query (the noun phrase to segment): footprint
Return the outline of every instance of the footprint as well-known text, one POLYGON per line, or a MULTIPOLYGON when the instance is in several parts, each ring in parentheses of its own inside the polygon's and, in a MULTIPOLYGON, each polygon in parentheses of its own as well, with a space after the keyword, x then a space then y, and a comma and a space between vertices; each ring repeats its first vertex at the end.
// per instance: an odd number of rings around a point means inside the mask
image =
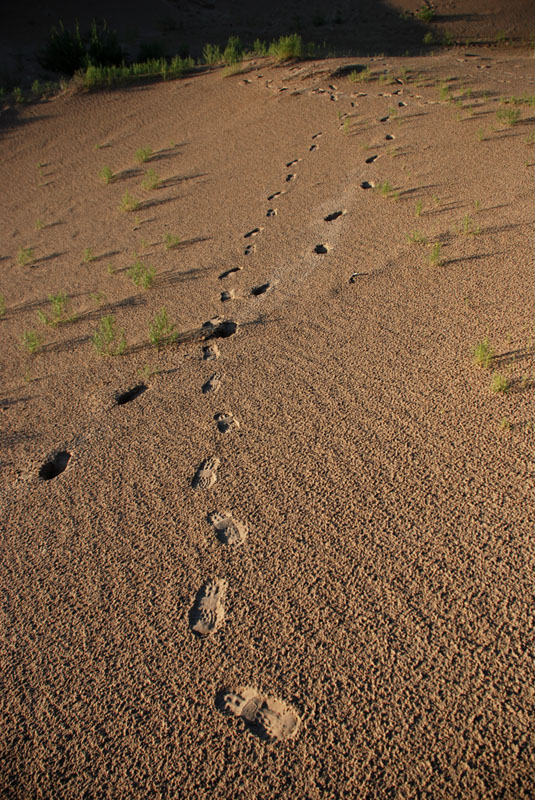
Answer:
POLYGON ((301 159, 297 158, 293 160, 286 163, 286 167, 288 168, 301 161, 301 159))
POLYGON ((315 134, 312 137, 312 139, 315 139, 320 137, 321 135, 322 137, 322 132, 319 132, 315 134))
POLYGON ((248 528, 247 524, 234 519, 230 512, 213 512, 208 515, 208 520, 214 527, 216 531, 218 539, 223 543, 232 546, 236 546, 242 544, 248 536, 248 528))
POLYGON ((235 299, 235 291, 232 289, 228 290, 226 290, 221 292, 220 298, 221 302, 224 302, 229 301, 235 299))
POLYGON ((209 580, 198 592, 193 606, 190 612, 190 626, 193 632, 202 638, 212 635, 220 626, 224 619, 224 608, 223 604, 225 599, 227 588, 227 584, 225 580, 221 579, 209 580))
POLYGON ((254 245, 251 244, 247 246, 244 251, 244 255, 250 255, 255 249, 254 245))
POLYGON ((196 490, 203 490, 211 488, 215 483, 217 479, 217 470, 220 464, 220 460, 216 457, 215 457, 204 460, 200 465, 192 481, 192 488, 196 490))
POLYGON ((262 229, 258 227, 250 231, 244 235, 244 238, 249 238, 258 234, 261 230, 262 229))
POLYGON ((344 210, 339 210, 341 211, 334 212, 328 215, 324 218, 324 221, 330 222, 335 220, 346 213, 344 210))
POLYGON ((148 387, 144 384, 138 384, 132 388, 122 393, 117 393, 115 397, 115 405, 122 405, 130 402, 146 391, 148 387))
POLYGON ((295 174, 290 173, 286 176, 285 180, 286 182, 290 182, 295 179, 295 174))
POLYGON ((242 267, 232 267, 234 268, 230 268, 222 273, 218 276, 219 280, 221 280, 227 277, 236 272, 241 271, 242 267))
POLYGON ((203 360, 216 360, 220 357, 220 352, 217 344, 213 343, 214 344, 207 345, 202 347, 203 353, 203 360))
POLYGON ((266 292, 271 288, 271 284, 268 282, 261 285, 252 288, 251 291, 251 295, 256 296, 262 295, 266 292))
POLYGON ((278 212, 274 209, 268 209, 267 214, 266 212, 266 217, 274 217, 277 213, 278 212))
POLYGON ((365 163, 369 164, 374 162, 378 157, 378 155, 375 155, 368 157, 365 162, 365 163))
POLYGON ((280 195, 284 193, 282 191, 278 191, 274 193, 267 197, 268 201, 270 201, 280 196, 280 195))
POLYGON ((314 253, 319 254, 326 254, 328 251, 328 246, 325 244, 317 244, 314 249, 314 253))
POLYGON ((253 687, 242 687, 235 693, 230 692, 223 695, 221 705, 224 712, 242 719, 249 730, 262 739, 283 741, 293 738, 297 734, 300 724, 300 719, 297 713, 292 707, 277 699, 265 697, 253 687))
POLYGON ((388 134, 385 136, 385 140, 390 141, 394 139, 395 138, 394 135, 388 134))
POLYGON ((360 185, 362 189, 366 189, 373 188, 374 185, 373 182, 366 181, 362 181, 360 185))
POLYGON ((203 384, 202 389, 202 394, 216 393, 219 389, 221 385, 221 374, 216 372, 203 384))
POLYGON ((385 116, 380 119, 380 122, 385 122, 389 120, 389 116, 385 116))
POLYGON ((215 415, 214 416, 217 426, 219 433, 226 433, 234 428, 239 429, 240 425, 230 412, 222 412, 215 415))
POLYGON ((41 480, 50 480, 55 478, 65 470, 71 457, 70 453, 66 451, 59 451, 51 458, 41 465, 38 475, 41 480))

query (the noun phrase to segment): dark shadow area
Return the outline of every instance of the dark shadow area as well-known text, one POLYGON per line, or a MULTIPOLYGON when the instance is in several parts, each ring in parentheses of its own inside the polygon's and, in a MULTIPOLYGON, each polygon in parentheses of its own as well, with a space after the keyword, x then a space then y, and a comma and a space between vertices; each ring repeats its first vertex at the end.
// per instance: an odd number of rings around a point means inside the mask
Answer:
POLYGON ((117 182, 131 178, 140 176, 144 174, 144 170, 140 167, 131 167, 116 173, 114 173, 112 178, 111 183, 117 182))
POLYGON ((180 199, 180 196, 174 196, 172 197, 164 198, 160 200, 149 200, 140 202, 136 210, 141 211, 163 205, 176 200, 180 199))
MULTIPOLYGON (((491 362, 492 368, 502 368, 510 364, 521 361, 532 360, 535 358, 535 348, 531 347, 524 347, 498 354, 493 356, 491 362)), ((532 386, 534 382, 530 382, 530 386, 532 386)))
POLYGON ((41 346, 37 352, 44 353, 56 353, 68 351, 79 345, 84 344, 92 339, 92 336, 88 335, 85 336, 77 337, 61 342, 55 342, 44 344, 41 346))
POLYGON ((66 451, 61 451, 57 453, 49 460, 44 463, 39 470, 39 477, 43 480, 50 480, 55 478, 65 470, 72 455, 66 451))
POLYGON ((200 279, 203 275, 212 271, 212 267, 204 267, 200 268, 194 268, 184 271, 170 270, 158 273, 154 281, 154 286, 160 288, 172 286, 177 284, 200 279))
POLYGON ((33 267, 54 259, 59 257, 63 255, 67 255, 67 250, 62 252, 56 252, 49 254, 51 255, 41 257, 36 259, 32 259, 32 260, 29 266, 33 267))
POLYGON ((124 392, 116 394, 115 399, 115 405, 121 406, 128 403, 132 401, 138 397, 148 389, 147 385, 142 383, 141 383, 124 392))
POLYGON ((209 173, 197 173, 195 174, 169 177, 161 180, 159 184, 158 189, 167 188, 173 186, 178 185, 186 181, 193 180, 197 178, 205 177, 209 173))
POLYGON ((0 400, 0 409, 4 410, 16 405, 19 403, 26 402, 33 399, 31 395, 18 398, 13 398, 11 399, 7 398, 0 400))

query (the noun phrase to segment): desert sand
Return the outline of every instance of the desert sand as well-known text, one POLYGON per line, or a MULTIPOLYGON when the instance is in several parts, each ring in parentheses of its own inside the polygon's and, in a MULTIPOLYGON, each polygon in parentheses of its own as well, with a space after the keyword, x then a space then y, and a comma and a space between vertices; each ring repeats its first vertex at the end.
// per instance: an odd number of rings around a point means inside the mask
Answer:
MULTIPOLYGON (((0 293, 6 299, 1 328, 1 462, 0 793, 7 798, 531 798, 535 795, 534 715, 535 241, 535 57, 528 46, 460 46, 419 55, 350 56, 285 63, 256 57, 230 77, 218 69, 167 82, 89 93, 66 91, 46 102, 5 109, 0 116, 2 163, 0 293), (92 340, 102 319, 110 314, 127 341, 123 355, 100 356, 92 340), (164 308, 177 336, 158 350, 149 342, 149 325, 164 308), (129 269, 137 260, 155 271, 150 288, 134 285, 129 269), (53 324, 49 295, 69 296, 61 323, 53 324), (474 364, 474 349, 485 340, 491 349, 487 367, 474 364), (30 330, 40 338, 33 355, 20 342, 30 330), (139 202, 132 212, 119 209, 126 190, 139 202), (149 168, 161 180, 157 188, 142 188, 149 168), (134 157, 139 147, 152 149, 144 164, 134 157), (105 165, 114 173, 109 185, 98 176, 105 165)), ((516 36, 529 38, 528 6, 508 4, 516 36)), ((493 17, 484 37, 505 26, 493 17)))

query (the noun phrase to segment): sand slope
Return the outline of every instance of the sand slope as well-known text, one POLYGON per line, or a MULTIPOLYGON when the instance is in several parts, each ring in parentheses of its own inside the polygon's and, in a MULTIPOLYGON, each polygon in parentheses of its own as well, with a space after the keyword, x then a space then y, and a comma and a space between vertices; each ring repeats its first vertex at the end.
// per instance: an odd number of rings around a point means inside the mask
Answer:
POLYGON ((500 104, 500 96, 535 96, 535 60, 524 52, 456 51, 418 59, 349 59, 278 67, 259 61, 245 74, 224 79, 217 73, 111 93, 65 96, 3 119, 2 265, 0 286, 7 308, 2 325, 2 487, 1 766, 3 796, 61 798, 196 797, 328 797, 527 798, 533 796, 533 451, 534 166, 534 106, 500 104), (206 340, 198 333, 158 352, 148 343, 148 324, 163 307, 182 334, 216 317, 238 323, 234 335, 206 340), (99 358, 91 340, 100 319, 111 312, 128 340, 124 357, 99 358), (50 313, 47 296, 60 291, 68 293, 76 320, 53 327, 40 324, 35 311, 50 313), (157 270, 152 288, 143 291, 127 275, 136 255, 157 270), (487 336, 497 354, 489 371, 472 365, 472 348, 487 336), (48 481, 38 471, 60 451, 70 455, 65 471, 48 481), (32 328, 47 337, 33 357, 23 352, 19 339, 32 328), (374 80, 354 84, 340 67, 370 66, 374 80), (155 169, 164 185, 149 191, 140 186, 146 168, 155 169), (143 205, 129 214, 117 209, 126 189, 143 205), (231 542, 214 523, 229 518, 241 526, 231 542), (509 394, 490 392, 494 371, 508 377, 509 394), (510 127, 495 112, 518 107, 522 119, 510 127), (35 248, 31 264, 16 263, 20 246, 35 248), (133 154, 148 145, 152 159, 139 167, 133 154), (108 164, 117 177, 106 186, 97 175, 108 164), (182 238, 177 249, 165 250, 166 232, 182 238), (135 387, 147 388, 119 405, 117 396, 135 387), (441 264, 429 263, 432 245, 439 242, 441 264), (407 241, 412 231, 427 239, 425 245, 407 241), (202 391, 215 373, 217 391, 202 391), (459 105, 445 100, 444 82, 459 105))

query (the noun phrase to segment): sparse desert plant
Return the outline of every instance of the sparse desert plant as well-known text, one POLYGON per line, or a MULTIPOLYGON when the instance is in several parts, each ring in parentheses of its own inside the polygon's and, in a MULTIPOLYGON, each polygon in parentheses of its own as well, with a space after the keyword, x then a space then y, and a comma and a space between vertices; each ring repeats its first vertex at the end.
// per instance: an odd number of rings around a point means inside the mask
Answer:
POLYGON ((426 22, 430 22, 434 17, 435 13, 433 8, 429 5, 425 4, 416 11, 416 17, 422 21, 426 22))
POLYGON ((119 209, 124 212, 131 212, 137 210, 139 207, 139 201, 135 198, 127 191, 126 191, 121 199, 119 209))
POLYGON ((116 331, 114 315, 109 315, 102 318, 94 335, 92 341, 99 354, 103 356, 110 356, 121 355, 125 352, 126 346, 125 330, 116 331))
POLYGON ((23 334, 21 342, 21 346, 31 355, 35 353, 40 346, 42 341, 40 336, 33 330, 25 330, 23 334))
POLYGON ((181 240, 178 236, 167 233, 164 238, 165 249, 168 251, 177 248, 180 244, 181 240))
POLYGON ((485 135, 483 129, 479 128, 477 132, 477 138, 479 142, 485 141, 485 135))
POLYGON ((100 291, 91 292, 90 295, 91 299, 94 301, 98 308, 106 299, 106 295, 103 292, 99 290, 100 291))
POLYGON ((152 321, 149 324, 149 339, 152 345, 159 350, 162 344, 176 341, 178 335, 175 331, 175 325, 169 321, 167 314, 166 308, 162 308, 160 312, 156 314, 152 321))
POLYGON ((424 235, 417 231, 413 231, 407 236, 408 242, 415 244, 428 244, 428 239, 424 235))
POLYGON ((485 338, 476 345, 473 352, 473 359, 475 364, 485 369, 489 368, 494 357, 494 351, 489 343, 488 338, 485 338))
POLYGON ((350 130, 351 122, 351 121, 349 117, 347 117, 344 121, 342 128, 344 134, 348 134, 350 130))
POLYGON ((354 69, 349 75, 350 80, 357 83, 360 82, 365 82, 372 79, 373 76, 372 71, 368 66, 364 69, 359 71, 354 69))
POLYGON ((112 263, 110 261, 107 266, 107 271, 109 275, 113 275, 115 272, 115 270, 112 263))
POLYGON ((4 295, 0 295, 0 316, 4 315, 6 311, 6 303, 4 295))
POLYGON ((145 173, 144 177, 142 181, 142 187, 147 190, 152 190, 157 188, 161 185, 161 180, 153 168, 149 168, 145 173))
POLYGON ((228 65, 241 63, 243 56, 243 48, 238 36, 230 36, 224 51, 223 52, 223 62, 228 65))
POLYGON ((513 426, 513 425, 510 420, 509 420, 505 417, 501 419, 500 424, 501 429, 504 430, 508 431, 512 430, 513 426))
POLYGON ((467 213, 463 219, 463 233, 466 235, 475 235, 480 233, 480 226, 475 224, 473 218, 467 213))
POLYGON ((27 247, 19 246, 17 253, 17 263, 21 266, 25 266, 33 261, 34 257, 34 249, 31 247, 27 247))
POLYGON ((271 44, 269 50, 269 55, 273 56, 276 60, 280 62, 292 59, 297 59, 302 58, 311 53, 312 49, 311 44, 307 47, 303 44, 301 36, 297 34, 292 34, 288 36, 282 36, 271 44))
POLYGON ((100 171, 99 176, 105 184, 110 184, 113 179, 113 172, 109 166, 104 166, 100 171))
POLYGON ((415 216, 420 217, 422 213, 423 205, 423 204, 422 200, 418 200, 416 205, 415 216))
POLYGON ((432 246, 429 258, 430 264, 436 266, 440 266, 442 263, 440 252, 441 253, 441 242, 437 242, 432 246))
POLYGON ((507 377, 500 373, 493 373, 491 381, 491 391, 494 393, 500 393, 507 394, 510 389, 511 384, 507 377))
POLYGON ((152 147, 143 147, 145 148, 140 148, 136 151, 135 156, 137 162, 141 164, 149 160, 153 154, 152 147))
POLYGON ((63 292, 57 292, 59 293, 49 295, 49 299, 51 306, 51 316, 49 316, 40 310, 37 312, 39 319, 43 324, 55 326, 61 323, 74 321, 77 318, 75 314, 68 315, 69 297, 63 292))
POLYGON ((223 57, 219 46, 206 43, 203 49, 202 56, 202 62, 207 65, 212 66, 222 61, 223 57))
POLYGON ((520 110, 516 108, 503 108, 505 109, 500 109, 495 113, 499 121, 504 123, 509 126, 513 126, 520 120, 521 114, 520 110))
POLYGON ((83 252, 83 262, 88 263, 94 260, 96 256, 94 256, 91 248, 85 248, 83 252))
POLYGON ((44 224, 41 219, 37 219, 35 223, 35 228, 37 231, 41 230, 44 226, 44 224))
POLYGON ((535 133, 530 133, 525 139, 525 144, 530 145, 535 144, 535 133))
POLYGON ((428 45, 432 45, 434 40, 433 33, 429 30, 424 36, 422 42, 423 40, 423 44, 428 45))
POLYGON ((138 257, 133 265, 127 271, 129 276, 135 285, 147 289, 151 287, 156 273, 154 267, 145 265, 138 257))
POLYGON ((393 187, 388 180, 380 182, 376 185, 377 190, 380 192, 383 197, 388 197, 392 191, 393 187))

